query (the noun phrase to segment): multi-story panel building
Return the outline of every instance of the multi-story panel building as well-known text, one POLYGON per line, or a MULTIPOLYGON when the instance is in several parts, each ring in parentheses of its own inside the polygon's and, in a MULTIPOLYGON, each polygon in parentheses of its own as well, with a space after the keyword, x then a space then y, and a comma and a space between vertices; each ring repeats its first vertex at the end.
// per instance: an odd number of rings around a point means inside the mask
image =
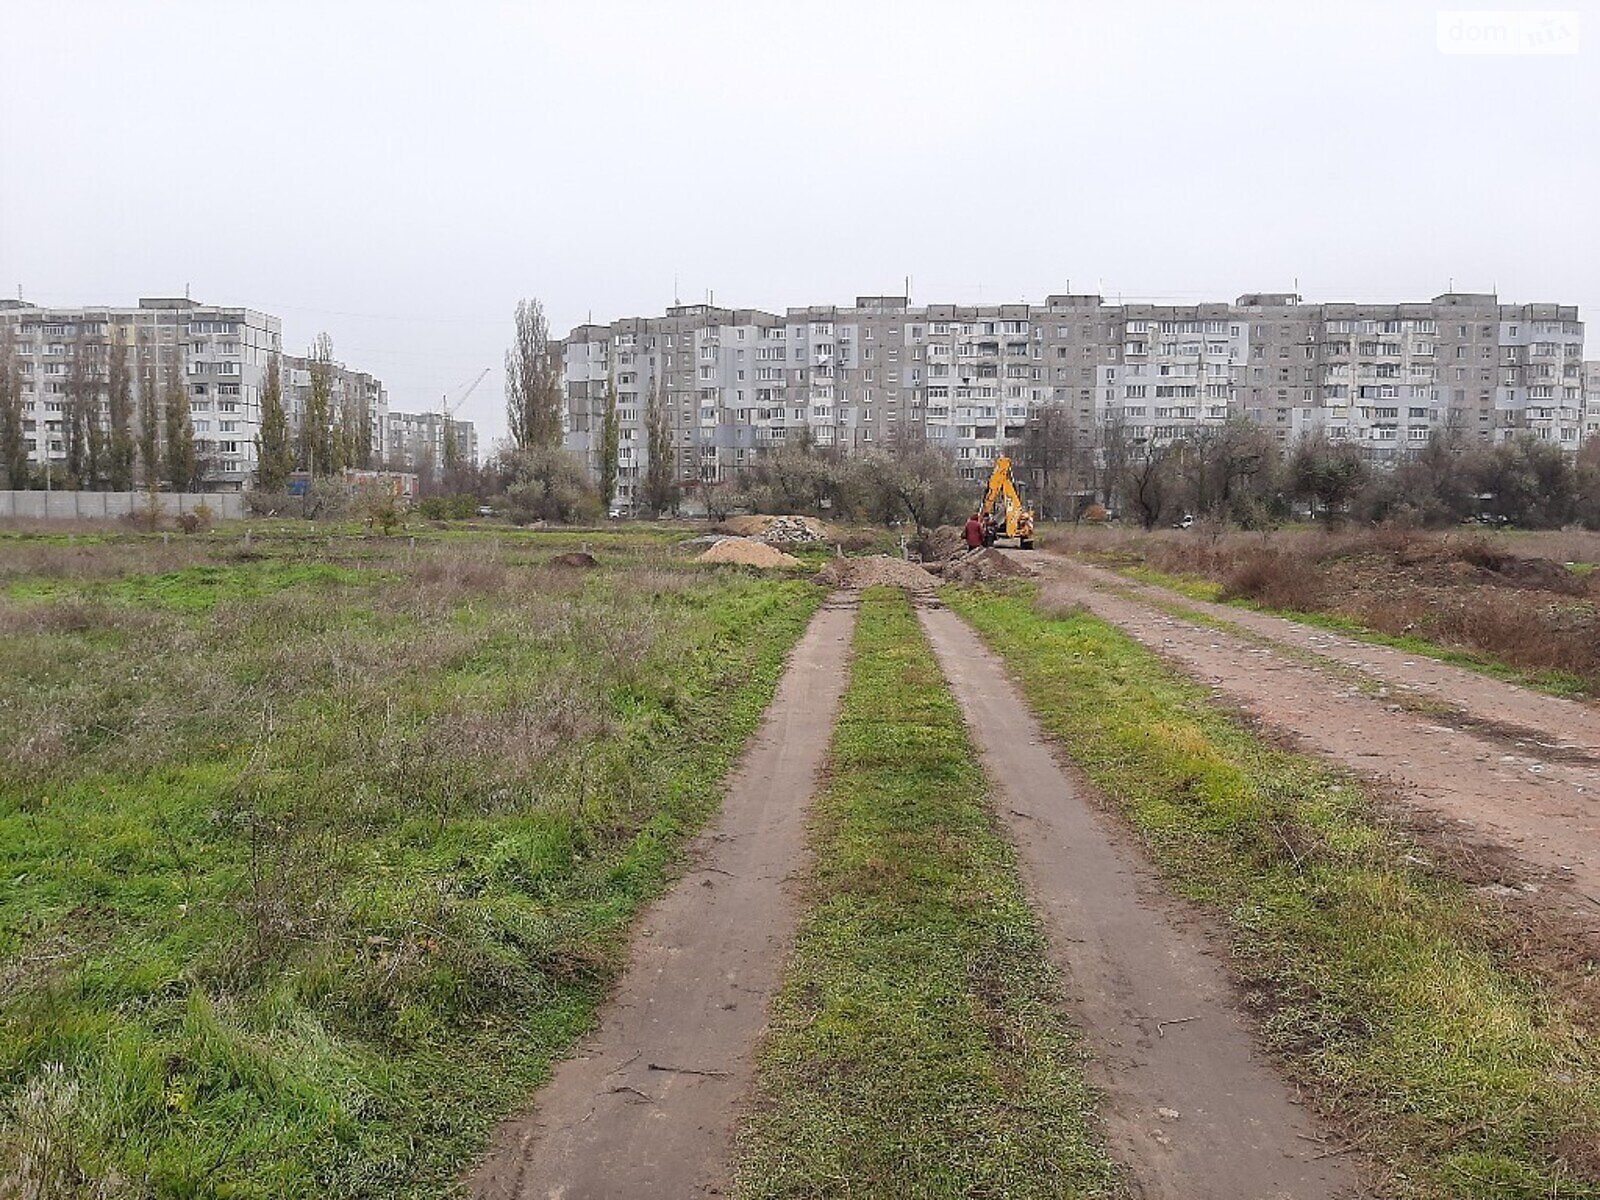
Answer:
POLYGON ((32 463, 64 466, 67 456, 65 424, 70 389, 75 378, 99 399, 102 428, 109 424, 107 389, 110 346, 119 341, 125 348, 136 412, 142 390, 153 384, 158 406, 173 378, 181 380, 188 397, 197 450, 207 487, 232 491, 248 486, 255 472, 261 393, 271 356, 281 350, 281 323, 277 317, 248 308, 209 306, 186 299, 141 299, 137 307, 44 308, 21 301, 0 301, 0 337, 8 326, 21 376, 26 446, 32 463), (74 361, 84 359, 74 375, 74 361))
MULTIPOLYGON (((310 359, 282 355, 281 319, 250 308, 205 305, 186 298, 146 298, 135 307, 45 308, 17 300, 0 301, 0 338, 11 337, 22 382, 26 447, 31 461, 63 467, 67 459, 65 423, 71 389, 80 386, 98 399, 102 428, 109 426, 109 366, 113 342, 124 345, 135 414, 140 410, 143 390, 153 386, 158 411, 173 380, 180 380, 186 393, 204 485, 214 490, 237 490, 251 486, 255 477, 263 391, 273 356, 282 356, 282 394, 292 429, 298 431, 310 388, 310 359)), ((387 398, 380 380, 334 363, 330 378, 333 411, 365 414, 375 454, 381 453, 387 398)))
MULTIPOLYGON (((382 382, 369 374, 351 369, 335 359, 328 363, 329 411, 334 422, 344 421, 351 429, 358 429, 364 422, 367 432, 368 462, 350 464, 365 467, 375 464, 385 452, 388 414, 387 392, 382 382)), ((313 373, 316 362, 312 356, 285 355, 282 361, 281 386, 284 406, 291 435, 297 439, 311 398, 313 373)))
POLYGON ((1131 447, 1169 442, 1244 415, 1286 443, 1317 429, 1379 461, 1400 458, 1446 427, 1474 440, 1495 441, 1526 431, 1574 450, 1583 436, 1582 323, 1571 305, 1503 305, 1491 294, 1448 293, 1414 305, 1310 304, 1294 293, 1256 293, 1225 303, 1190 305, 1107 304, 1100 295, 1054 294, 1041 305, 910 305, 905 297, 862 296, 853 307, 811 306, 775 314, 701 304, 673 306, 664 316, 581 326, 556 347, 564 366, 569 446, 598 474, 599 436, 608 387, 616 387, 621 430, 618 503, 628 506, 645 463, 645 421, 652 398, 663 407, 678 479, 729 480, 770 449, 803 436, 820 448, 860 453, 908 431, 949 448, 965 478, 984 477, 998 454, 1016 445, 1041 404, 1061 405, 1085 438, 1122 437, 1131 447))
POLYGON ((391 469, 414 472, 426 476, 444 464, 447 459, 446 432, 447 424, 453 430, 456 453, 462 461, 476 464, 478 460, 478 439, 474 422, 449 418, 438 412, 414 414, 392 412, 387 415, 383 448, 383 462, 391 469))

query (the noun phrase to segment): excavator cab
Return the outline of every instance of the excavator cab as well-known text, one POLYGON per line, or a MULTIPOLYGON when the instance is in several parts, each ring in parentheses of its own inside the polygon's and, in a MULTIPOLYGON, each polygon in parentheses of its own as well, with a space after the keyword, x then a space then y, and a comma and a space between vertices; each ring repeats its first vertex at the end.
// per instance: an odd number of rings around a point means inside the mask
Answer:
POLYGON ((1011 458, 1002 455, 996 461, 978 514, 983 525, 985 546, 995 545, 1003 540, 1011 543, 1018 549, 1031 550, 1034 543, 1034 515, 1031 509, 1025 508, 1013 479, 1011 458))

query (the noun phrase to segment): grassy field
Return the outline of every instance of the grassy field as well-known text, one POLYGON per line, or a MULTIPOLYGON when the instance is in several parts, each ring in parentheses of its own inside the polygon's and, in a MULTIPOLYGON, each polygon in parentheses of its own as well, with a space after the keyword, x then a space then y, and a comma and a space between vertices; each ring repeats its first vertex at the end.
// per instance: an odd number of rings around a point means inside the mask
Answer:
POLYGON ((869 591, 858 626, 851 680, 832 747, 828 785, 817 801, 813 833, 817 864, 806 895, 809 905, 761 1059, 757 1101, 742 1133, 737 1195, 748 1200, 788 1197, 1053 1197, 1114 1195, 1114 1173, 1095 1145, 1079 1044, 1064 1016, 1036 921, 1022 894, 1012 853, 985 802, 986 785, 955 704, 903 594, 869 591))
POLYGON ((0 556, 0 1195, 67 1197, 393 1197, 443 1194, 496 1120, 521 1103, 590 1019, 623 957, 630 916, 662 886, 685 836, 714 809, 720 780, 760 717, 788 651, 820 598, 811 584, 685 567, 662 556, 658 530, 562 534, 432 531, 383 540, 286 524, 191 537, 10 535, 0 556), (603 561, 594 572, 541 566, 551 555, 587 544, 603 561))
POLYGON ((998 590, 946 589, 947 600, 1005 657, 1043 723, 1138 831, 1153 858, 1182 893, 1221 912, 1233 933, 1235 960, 1267 1038, 1325 1111, 1336 1114, 1387 1172, 1382 1195, 1440 1200, 1600 1196, 1600 1021, 1580 962, 1570 988, 1554 985, 1520 958, 1515 927, 1461 884, 1427 867, 1426 855, 1383 819, 1360 788, 1308 758, 1274 748, 1210 706, 1205 689, 1180 678, 1140 645, 1082 611, 1040 611, 1028 586, 998 590))

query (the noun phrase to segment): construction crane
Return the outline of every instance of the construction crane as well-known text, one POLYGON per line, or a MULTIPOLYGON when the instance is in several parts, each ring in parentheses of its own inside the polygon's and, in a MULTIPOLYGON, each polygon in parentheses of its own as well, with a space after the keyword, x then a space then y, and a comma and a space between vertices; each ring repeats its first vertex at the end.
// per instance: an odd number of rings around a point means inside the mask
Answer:
POLYGON ((1017 548, 1026 550, 1033 549, 1034 517, 1032 510, 1025 508, 1013 480, 1011 458, 1001 455, 995 463, 979 513, 983 528, 985 546, 993 545, 1001 538, 1014 541, 1017 548))
POLYGON ((448 420, 473 393, 490 372, 491 368, 484 368, 471 383, 466 386, 454 403, 449 403, 447 395, 441 397, 441 417, 448 420))
POLYGON ((471 383, 464 388, 454 403, 450 403, 447 395, 442 395, 440 407, 442 450, 446 466, 453 466, 458 453, 458 449, 452 419, 453 415, 478 387, 490 372, 491 368, 484 368, 471 383))

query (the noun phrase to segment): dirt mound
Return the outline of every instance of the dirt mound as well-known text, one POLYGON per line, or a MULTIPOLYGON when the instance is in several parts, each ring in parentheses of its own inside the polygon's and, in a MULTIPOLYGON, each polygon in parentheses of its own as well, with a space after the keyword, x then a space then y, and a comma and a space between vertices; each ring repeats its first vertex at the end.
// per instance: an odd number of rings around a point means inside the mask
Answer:
POLYGON ((967 551, 963 527, 951 525, 943 525, 929 533, 923 538, 922 550, 924 561, 948 561, 967 551))
POLYGON ((697 556, 697 561, 711 563, 728 563, 765 568, 791 567, 800 565, 800 560, 771 546, 747 537, 727 537, 697 556))
POLYGON ((774 545, 799 544, 822 541, 838 541, 843 536, 840 531, 815 518, 801 515, 754 514, 731 517, 720 524, 716 529, 738 536, 752 538, 774 545))
POLYGON ((952 560, 945 565, 944 578, 948 581, 970 584, 995 581, 1011 578, 1031 576, 1032 572, 1006 555, 992 548, 979 548, 952 560))
POLYGON ((855 590, 879 585, 897 587, 913 591, 928 591, 936 587, 936 580, 927 570, 915 564, 883 556, 830 559, 815 577, 815 581, 831 587, 855 590))
POLYGON ((553 557, 549 560, 549 565, 554 566, 581 569, 591 569, 599 566, 597 559, 591 554, 579 551, 560 554, 553 557))

